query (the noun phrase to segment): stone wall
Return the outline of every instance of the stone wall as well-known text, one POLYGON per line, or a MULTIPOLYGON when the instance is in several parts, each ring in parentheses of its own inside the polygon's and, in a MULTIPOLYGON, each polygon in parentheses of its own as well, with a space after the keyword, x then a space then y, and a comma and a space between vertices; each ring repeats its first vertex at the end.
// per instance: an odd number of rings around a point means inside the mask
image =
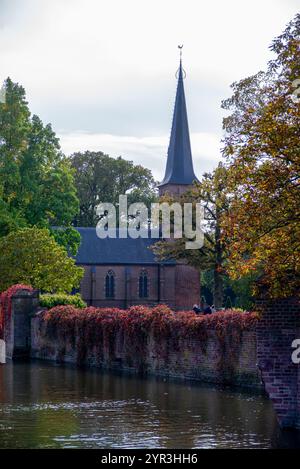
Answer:
POLYGON ((280 425, 284 427, 300 428, 300 366, 292 362, 292 342, 296 339, 300 339, 300 307, 299 300, 292 299, 273 302, 263 301, 257 302, 262 310, 262 315, 257 328, 257 344, 258 366, 261 371, 265 388, 269 396, 273 403, 280 425))
POLYGON ((170 378, 190 379, 204 382, 244 387, 262 391, 262 387, 259 370, 256 365, 256 333, 254 329, 243 332, 238 350, 236 348, 236 344, 232 344, 233 338, 228 337, 222 346, 214 330, 209 330, 205 346, 198 340, 181 339, 175 342, 171 339, 166 341, 163 346, 155 340, 151 333, 147 338, 147 343, 139 353, 135 352, 134 346, 121 329, 116 333, 106 346, 100 340, 98 345, 89 347, 82 354, 82 346, 77 333, 75 338, 68 333, 57 336, 50 334, 42 312, 32 319, 32 357, 36 358, 97 367, 105 369, 114 369, 137 373, 150 374, 170 378))
POLYGON ((31 315, 35 313, 39 305, 39 291, 34 291, 20 290, 11 298, 11 312, 6 321, 4 330, 6 347, 6 355, 8 359, 22 358, 22 359, 30 357, 31 343, 31 315))

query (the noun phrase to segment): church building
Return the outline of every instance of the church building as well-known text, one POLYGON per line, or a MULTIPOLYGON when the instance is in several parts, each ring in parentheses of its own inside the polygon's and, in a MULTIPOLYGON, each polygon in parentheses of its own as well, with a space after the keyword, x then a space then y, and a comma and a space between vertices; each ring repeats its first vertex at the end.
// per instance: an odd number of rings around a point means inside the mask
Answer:
MULTIPOLYGON (((171 260, 162 262, 158 261, 150 248, 158 240, 149 238, 111 238, 101 239, 97 237, 96 228, 77 228, 81 236, 81 242, 76 259, 76 264, 85 268, 85 274, 81 282, 80 293, 88 305, 100 307, 110 307, 127 308, 133 305, 154 305, 164 303, 176 310, 191 310, 194 304, 200 304, 200 285, 199 272, 188 265, 171 260)), ((194 173, 183 80, 185 73, 180 59, 176 97, 165 175, 159 186, 159 196, 167 193, 180 195, 197 179, 194 173)))

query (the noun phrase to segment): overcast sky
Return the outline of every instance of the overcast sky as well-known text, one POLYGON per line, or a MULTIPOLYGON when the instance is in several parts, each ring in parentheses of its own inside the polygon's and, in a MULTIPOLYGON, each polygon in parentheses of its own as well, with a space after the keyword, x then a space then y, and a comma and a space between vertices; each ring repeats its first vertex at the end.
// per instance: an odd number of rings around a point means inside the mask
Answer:
POLYGON ((195 169, 198 175, 213 168, 220 157, 220 139, 222 135, 222 121, 221 100, 230 96, 231 83, 265 68, 271 54, 268 48, 273 38, 281 33, 287 23, 299 10, 300 0, 252 0, 248 2, 237 0, 150 0, 0 0, 0 82, 8 76, 25 87, 31 111, 39 115, 45 123, 50 122, 60 138, 63 151, 68 155, 74 151, 101 150, 115 157, 119 155, 149 167, 157 179, 163 178, 176 88, 175 73, 178 66, 178 44, 184 43, 183 62, 187 74, 185 85, 195 169))

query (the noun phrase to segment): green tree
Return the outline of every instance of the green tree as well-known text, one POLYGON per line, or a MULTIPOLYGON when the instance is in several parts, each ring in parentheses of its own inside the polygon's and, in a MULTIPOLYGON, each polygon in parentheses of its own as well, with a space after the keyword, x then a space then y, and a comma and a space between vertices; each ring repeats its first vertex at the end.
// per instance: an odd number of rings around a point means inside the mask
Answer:
POLYGON ((128 161, 120 157, 116 158, 112 158, 101 152, 87 152, 83 153, 76 153, 72 155, 71 160, 72 167, 75 171, 75 183, 80 203, 79 215, 75 217, 75 226, 95 226, 98 220, 95 209, 100 202, 109 202, 117 205, 119 195, 127 195, 129 204, 135 202, 144 202, 149 208, 151 203, 156 199, 156 184, 150 170, 138 165, 134 165, 132 161, 128 161))
POLYGON ((256 273, 250 274, 237 279, 232 279, 228 276, 226 280, 225 287, 227 286, 227 291, 232 291, 234 295, 234 306, 246 310, 250 310, 254 307, 253 286, 257 280, 257 275, 256 273))
POLYGON ((57 227, 50 230, 50 234, 54 237, 55 241, 66 249, 69 255, 76 256, 77 251, 80 244, 81 237, 78 231, 72 227, 57 227))
POLYGON ((20 85, 13 83, 9 77, 5 82, 6 100, 0 104, 0 210, 4 217, 4 222, 0 228, 0 235, 7 234, 9 231, 25 225, 32 226, 49 227, 53 225, 69 226, 78 211, 78 203, 72 170, 69 161, 65 158, 60 149, 59 142, 49 123, 45 127, 37 115, 31 116, 25 97, 25 91, 20 85))
MULTIPOLYGON (((223 305, 227 297, 231 297, 232 304, 234 307, 241 308, 248 311, 253 309, 254 304, 254 300, 252 292, 253 285, 257 278, 257 275, 251 275, 245 276, 235 280, 231 279, 228 275, 223 275, 223 305)), ((207 270, 201 272, 201 291, 206 298, 207 302, 211 304, 213 303, 214 279, 214 272, 207 270)))
POLYGON ((27 138, 30 127, 30 114, 25 96, 25 92, 24 88, 14 83, 8 78, 5 82, 4 86, 5 90, 5 102, 0 104, 0 196, 3 201, 10 204, 16 199, 21 182, 19 170, 19 164, 22 153, 27 148, 27 138))
POLYGON ((42 121, 36 116, 32 116, 31 128, 28 134, 27 149, 22 154, 20 160, 20 176, 22 184, 18 193, 19 198, 18 203, 19 208, 24 211, 26 219, 30 225, 46 224, 49 225, 60 225, 65 226, 70 224, 78 209, 78 201, 73 176, 73 172, 68 161, 61 152, 58 140, 50 125, 43 126, 42 121))
POLYGON ((4 291, 12 285, 19 283, 29 284, 43 291, 50 292, 70 292, 73 288, 77 288, 83 275, 84 270, 80 267, 76 267, 74 259, 70 258, 65 249, 57 244, 47 229, 30 228, 26 228, 8 234, 0 239, 0 291, 4 291))
POLYGON ((9 232, 14 231, 21 227, 26 227, 27 224, 26 221, 18 211, 9 207, 8 203, 4 202, 0 197, 0 238, 7 235, 9 232))

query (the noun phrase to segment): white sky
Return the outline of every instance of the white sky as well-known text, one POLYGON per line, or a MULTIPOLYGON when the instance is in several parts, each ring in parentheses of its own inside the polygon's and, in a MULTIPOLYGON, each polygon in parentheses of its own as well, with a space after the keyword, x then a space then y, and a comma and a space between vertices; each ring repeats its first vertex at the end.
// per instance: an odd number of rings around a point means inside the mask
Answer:
POLYGON ((223 113, 220 108, 221 100, 230 96, 231 83, 265 68, 271 56, 268 48, 273 38, 281 33, 287 23, 300 9, 300 0, 254 0, 247 2, 240 0, 180 0, 0 0, 0 83, 8 76, 25 87, 32 112, 38 114, 45 122, 51 122, 61 141, 62 148, 68 154, 74 151, 101 150, 113 156, 120 155, 151 168, 156 179, 161 179, 164 172, 176 88, 175 73, 178 66, 178 44, 184 43, 184 67, 187 72, 185 85, 195 169, 198 175, 213 168, 220 157, 220 143, 223 113))

